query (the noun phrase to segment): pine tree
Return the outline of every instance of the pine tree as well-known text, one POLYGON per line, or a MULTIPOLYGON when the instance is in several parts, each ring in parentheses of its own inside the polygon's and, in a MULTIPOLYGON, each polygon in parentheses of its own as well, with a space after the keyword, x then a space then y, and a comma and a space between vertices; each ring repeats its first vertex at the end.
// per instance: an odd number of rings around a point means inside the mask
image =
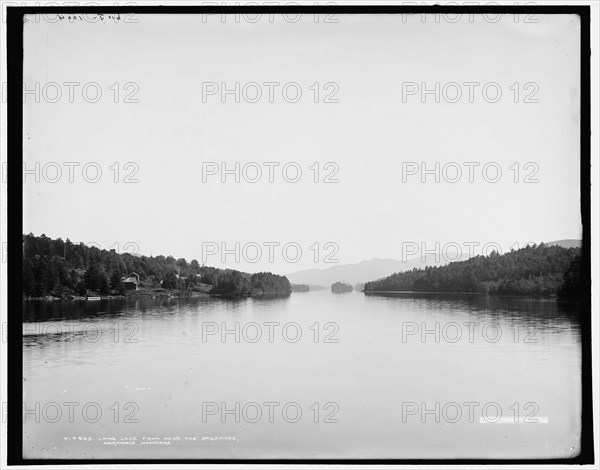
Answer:
POLYGON ((98 279, 97 283, 99 292, 103 295, 107 295, 110 293, 110 289, 108 280, 106 275, 103 271, 98 275, 98 279))
POLYGON ((83 279, 86 288, 90 290, 97 291, 98 289, 98 270, 97 265, 91 264, 84 274, 83 279))
POLYGON ((116 290, 120 290, 121 286, 121 280, 122 276, 120 270, 114 270, 112 274, 110 280, 110 288, 116 290))

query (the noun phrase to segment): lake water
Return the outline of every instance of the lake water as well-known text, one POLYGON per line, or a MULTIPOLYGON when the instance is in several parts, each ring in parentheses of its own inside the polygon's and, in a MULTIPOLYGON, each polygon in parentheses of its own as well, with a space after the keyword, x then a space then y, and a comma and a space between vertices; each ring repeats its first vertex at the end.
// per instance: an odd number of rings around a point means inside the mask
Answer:
POLYGON ((29 302, 24 305, 23 369, 25 414, 23 458, 195 458, 199 459, 326 458, 557 458, 574 456, 579 450, 581 403, 581 341, 577 309, 546 299, 480 296, 441 295, 367 296, 361 293, 335 294, 324 292, 296 293, 285 299, 222 299, 29 302))

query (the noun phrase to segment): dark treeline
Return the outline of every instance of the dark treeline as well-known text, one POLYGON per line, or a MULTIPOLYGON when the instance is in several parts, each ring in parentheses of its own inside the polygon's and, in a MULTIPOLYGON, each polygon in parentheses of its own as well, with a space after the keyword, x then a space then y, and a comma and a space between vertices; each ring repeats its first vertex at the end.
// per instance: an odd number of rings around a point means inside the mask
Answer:
POLYGON ((261 272, 250 275, 237 271, 230 271, 225 275, 221 274, 217 279, 212 290, 210 292, 211 294, 238 295, 271 295, 282 294, 291 292, 291 285, 286 277, 272 274, 267 272, 261 272))
POLYGON ((380 280, 365 283, 364 291, 405 291, 428 292, 469 292, 524 295, 555 295, 564 300, 577 300, 579 285, 579 268, 581 256, 581 248, 565 248, 558 246, 547 246, 543 244, 530 246, 501 255, 494 251, 488 256, 477 256, 464 261, 451 263, 445 266, 424 268, 395 274, 380 280))
POLYGON ((233 270, 202 266, 195 259, 188 262, 183 258, 176 259, 171 256, 138 256, 127 253, 119 254, 114 250, 104 250, 59 239, 54 240, 44 235, 38 237, 30 234, 23 236, 23 296, 28 297, 43 297, 49 295, 64 298, 72 296, 124 294, 125 289, 121 281, 124 277, 134 272, 139 275, 140 287, 144 289, 157 289, 178 290, 184 292, 207 292, 218 294, 236 295, 285 294, 291 291, 290 284, 287 278, 269 273, 248 274, 233 270))

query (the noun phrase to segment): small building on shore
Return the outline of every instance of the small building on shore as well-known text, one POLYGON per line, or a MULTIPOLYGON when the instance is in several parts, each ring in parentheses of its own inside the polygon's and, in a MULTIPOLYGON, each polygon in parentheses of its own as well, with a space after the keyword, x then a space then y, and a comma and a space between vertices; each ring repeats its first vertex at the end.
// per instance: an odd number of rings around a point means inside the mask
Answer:
POLYGON ((128 276, 124 277, 120 280, 124 288, 128 290, 136 290, 138 289, 139 281, 139 276, 137 273, 133 272, 128 276))

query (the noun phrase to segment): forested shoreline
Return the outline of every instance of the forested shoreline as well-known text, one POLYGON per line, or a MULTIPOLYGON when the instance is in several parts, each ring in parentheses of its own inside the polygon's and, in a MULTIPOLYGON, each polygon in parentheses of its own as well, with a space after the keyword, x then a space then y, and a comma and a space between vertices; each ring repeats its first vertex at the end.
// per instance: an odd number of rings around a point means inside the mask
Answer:
POLYGON ((581 262, 581 248, 565 248, 558 246, 547 246, 542 243, 538 245, 533 245, 501 255, 494 251, 488 256, 477 256, 464 261, 450 263, 444 266, 419 268, 404 272, 396 273, 382 279, 365 283, 364 292, 391 292, 395 291, 484 293, 506 295, 556 295, 559 300, 577 300, 579 289, 579 274, 581 262))
MULTIPOLYGON (((79 243, 30 234, 23 236, 23 298, 79 298, 93 296, 112 296, 135 295, 169 296, 220 295, 225 296, 288 295, 292 290, 307 291, 309 286, 292 286, 286 277, 266 272, 251 274, 229 269, 222 269, 201 265, 194 259, 189 262, 184 258, 175 259, 171 256, 146 256, 101 249, 79 243), (139 277, 139 287, 132 290, 125 287, 123 279, 133 273, 139 277)), ((393 274, 385 278, 364 284, 364 292, 392 292, 396 291, 484 293, 506 295, 537 295, 556 296, 561 300, 578 300, 580 278, 581 248, 566 248, 554 245, 548 246, 543 244, 530 246, 501 255, 495 252, 442 266, 428 267, 393 274)))
POLYGON ((63 299, 94 296, 139 295, 166 295, 188 296, 208 294, 230 296, 273 295, 287 295, 292 291, 288 278, 267 272, 251 274, 229 269, 222 269, 201 265, 194 259, 189 262, 184 258, 175 259, 171 256, 140 256, 127 253, 120 254, 114 250, 106 250, 80 243, 76 244, 66 240, 28 234, 23 236, 23 298, 45 298, 50 297, 63 299), (139 277, 139 289, 128 290, 122 279, 135 272, 139 277))

